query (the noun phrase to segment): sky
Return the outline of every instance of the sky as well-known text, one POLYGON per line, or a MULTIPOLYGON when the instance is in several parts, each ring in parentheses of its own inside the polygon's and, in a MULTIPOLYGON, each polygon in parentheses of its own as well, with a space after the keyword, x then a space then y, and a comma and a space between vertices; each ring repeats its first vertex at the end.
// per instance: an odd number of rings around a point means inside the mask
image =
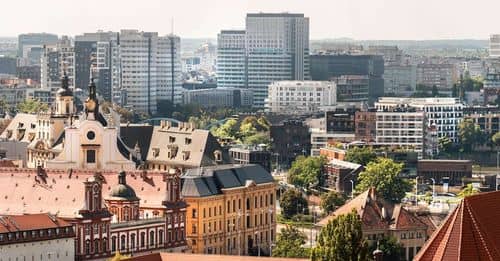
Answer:
POLYGON ((100 29, 107 31, 118 31, 122 29, 137 29, 145 31, 156 31, 163 35, 171 32, 173 23, 174 33, 184 38, 215 38, 221 29, 243 29, 245 24, 245 14, 249 12, 280 12, 303 13, 310 18, 310 39, 342 38, 346 37, 361 40, 413 40, 436 39, 486 39, 491 33, 500 33, 500 25, 498 11, 500 7, 500 0, 0 0, 0 36, 16 36, 21 33, 34 32, 47 32, 71 36, 87 32, 94 32, 100 29))

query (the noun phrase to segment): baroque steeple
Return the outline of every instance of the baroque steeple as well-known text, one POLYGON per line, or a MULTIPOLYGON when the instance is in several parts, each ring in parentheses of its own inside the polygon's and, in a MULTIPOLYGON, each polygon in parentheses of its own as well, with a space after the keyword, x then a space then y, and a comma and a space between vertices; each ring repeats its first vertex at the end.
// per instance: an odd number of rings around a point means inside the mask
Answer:
POLYGON ((86 99, 85 104, 85 109, 87 113, 92 112, 95 114, 99 113, 98 112, 98 102, 96 92, 96 86, 94 81, 92 77, 90 84, 89 85, 89 97, 86 99))

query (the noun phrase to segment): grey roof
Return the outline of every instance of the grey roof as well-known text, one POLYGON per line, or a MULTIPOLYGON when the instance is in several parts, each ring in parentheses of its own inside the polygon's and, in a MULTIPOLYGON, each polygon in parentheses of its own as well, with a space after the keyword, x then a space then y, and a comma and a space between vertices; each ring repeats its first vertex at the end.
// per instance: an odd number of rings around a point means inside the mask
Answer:
POLYGON ((247 165, 222 165, 202 168, 190 169, 182 176, 182 197, 204 197, 222 194, 222 189, 227 189, 241 187, 245 187, 249 182, 253 182, 258 185, 259 184, 271 183, 274 182, 272 175, 261 166, 256 164, 251 164, 247 165))

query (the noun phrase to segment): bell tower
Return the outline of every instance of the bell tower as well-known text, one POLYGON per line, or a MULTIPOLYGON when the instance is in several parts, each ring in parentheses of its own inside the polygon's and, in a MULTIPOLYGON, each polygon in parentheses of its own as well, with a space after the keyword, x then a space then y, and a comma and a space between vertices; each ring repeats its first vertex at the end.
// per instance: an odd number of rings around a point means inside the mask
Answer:
POLYGON ((70 115, 74 113, 74 104, 73 93, 71 89, 69 89, 69 80, 67 75, 64 71, 64 75, 61 80, 61 88, 57 91, 56 96, 56 114, 59 115, 63 115, 67 116, 70 115))
POLYGON ((90 84, 89 85, 89 97, 86 99, 85 104, 85 111, 87 115, 87 117, 91 115, 93 115, 95 120, 97 118, 99 106, 96 91, 96 86, 94 81, 92 77, 90 84))

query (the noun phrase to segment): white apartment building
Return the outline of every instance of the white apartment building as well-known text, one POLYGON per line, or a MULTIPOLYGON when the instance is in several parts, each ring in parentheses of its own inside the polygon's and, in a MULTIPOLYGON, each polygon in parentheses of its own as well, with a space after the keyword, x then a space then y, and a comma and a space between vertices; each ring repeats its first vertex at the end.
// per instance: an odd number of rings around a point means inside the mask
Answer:
POLYGON ((489 40, 489 56, 493 58, 497 58, 500 57, 500 34, 491 34, 489 40))
POLYGON ((422 64, 417 64, 417 84, 421 84, 431 88, 435 85, 439 91, 444 91, 451 92, 453 85, 458 79, 457 71, 454 64, 435 64, 426 63, 422 64))
POLYGON ((425 112, 426 120, 426 126, 430 127, 435 126, 439 138, 446 136, 455 143, 458 142, 458 125, 463 118, 463 105, 457 98, 411 98, 389 97, 382 97, 374 104, 378 111, 387 111, 399 107, 409 107, 417 109, 415 110, 425 112))
POLYGON ((423 157, 425 137, 425 111, 418 111, 414 108, 395 107, 389 110, 381 111, 376 111, 376 145, 393 146, 414 151, 418 153, 420 159, 423 157))
POLYGON ((384 69, 383 80, 384 78, 384 94, 393 94, 396 96, 409 96, 415 92, 416 88, 417 79, 416 78, 416 65, 386 65, 384 69))
POLYGON ((279 81, 270 84, 268 88, 268 96, 266 100, 266 110, 275 113, 286 113, 293 114, 298 113, 317 112, 323 107, 336 105, 337 101, 337 90, 335 82, 321 81, 279 81))

